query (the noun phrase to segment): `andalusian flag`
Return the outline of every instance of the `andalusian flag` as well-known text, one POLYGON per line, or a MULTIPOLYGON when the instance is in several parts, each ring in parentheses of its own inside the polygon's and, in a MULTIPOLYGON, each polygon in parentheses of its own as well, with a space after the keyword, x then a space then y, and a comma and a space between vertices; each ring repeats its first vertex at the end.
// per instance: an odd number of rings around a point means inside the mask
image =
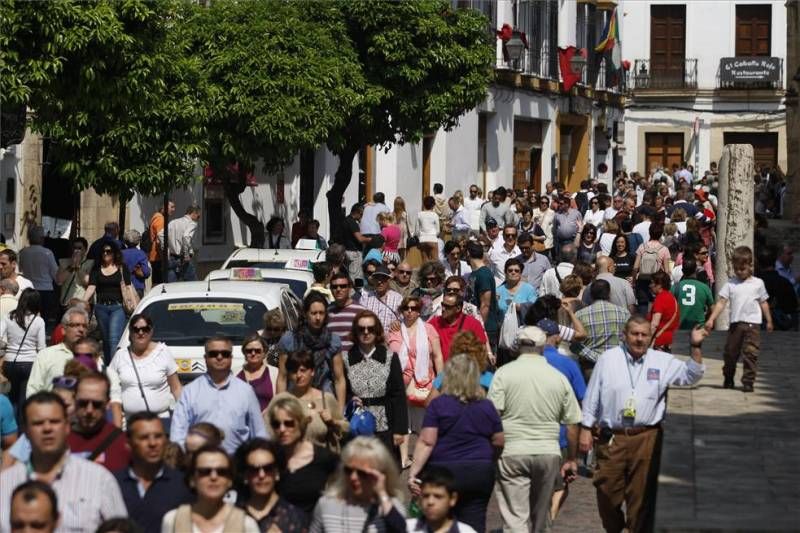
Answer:
POLYGON ((617 10, 615 7, 603 31, 603 37, 600 43, 595 47, 595 51, 606 58, 606 66, 608 70, 616 75, 618 81, 620 77, 619 72, 622 67, 621 52, 621 44, 619 30, 619 25, 617 15, 617 10))

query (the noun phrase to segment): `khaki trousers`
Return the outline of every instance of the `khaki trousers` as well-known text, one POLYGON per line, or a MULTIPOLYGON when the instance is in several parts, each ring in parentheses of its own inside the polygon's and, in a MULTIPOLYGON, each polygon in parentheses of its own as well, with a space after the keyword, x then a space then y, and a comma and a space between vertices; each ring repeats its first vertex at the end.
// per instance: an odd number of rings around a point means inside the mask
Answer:
POLYGON ((609 442, 597 445, 596 450, 597 470, 594 475, 593 483, 596 487, 599 512, 605 530, 613 533, 620 532, 626 527, 632 533, 653 531, 656 493, 661 449, 662 430, 658 428, 633 436, 617 435, 609 442), (623 501, 626 507, 626 514, 622 510, 623 501))
POLYGON ((497 466, 497 482, 495 490, 499 509, 503 522, 503 531, 517 533, 532 531, 537 533, 549 531, 551 526, 550 511, 551 497, 555 489, 561 466, 561 455, 516 455, 500 457, 497 466))
POLYGON ((741 354, 743 368, 742 383, 752 385, 756 379, 758 357, 760 348, 760 324, 754 324, 743 322, 731 323, 724 350, 724 360, 723 373, 726 378, 733 379, 735 373, 738 360, 741 354))

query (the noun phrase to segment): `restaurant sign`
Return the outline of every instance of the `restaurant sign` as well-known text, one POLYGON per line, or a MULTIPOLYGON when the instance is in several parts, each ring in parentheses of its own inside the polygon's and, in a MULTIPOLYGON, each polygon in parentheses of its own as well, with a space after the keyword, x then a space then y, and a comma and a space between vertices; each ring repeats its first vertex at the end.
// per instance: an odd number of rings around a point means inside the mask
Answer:
POLYGON ((720 68, 720 80, 724 83, 772 82, 776 82, 780 81, 781 69, 781 62, 780 58, 774 57, 763 57, 754 56, 750 57, 727 57, 721 59, 720 68))

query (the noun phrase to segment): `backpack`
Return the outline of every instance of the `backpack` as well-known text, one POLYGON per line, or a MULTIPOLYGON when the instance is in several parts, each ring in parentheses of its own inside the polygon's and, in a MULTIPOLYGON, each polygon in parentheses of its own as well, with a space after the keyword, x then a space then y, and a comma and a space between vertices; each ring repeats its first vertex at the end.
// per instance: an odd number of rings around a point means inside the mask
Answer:
POLYGON ((660 244, 655 247, 651 248, 646 245, 644 246, 642 255, 640 260, 639 277, 641 279, 649 279, 651 275, 661 269, 661 261, 659 257, 659 253, 662 247, 660 244))

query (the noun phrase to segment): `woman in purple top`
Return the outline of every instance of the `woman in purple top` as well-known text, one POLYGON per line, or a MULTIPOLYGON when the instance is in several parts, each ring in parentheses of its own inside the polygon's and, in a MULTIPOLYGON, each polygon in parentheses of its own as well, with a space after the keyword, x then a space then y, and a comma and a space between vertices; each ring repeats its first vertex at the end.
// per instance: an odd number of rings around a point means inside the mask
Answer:
POLYGON ((493 404, 485 398, 485 392, 479 383, 480 372, 474 359, 465 354, 458 354, 449 358, 445 366, 441 395, 430 403, 426 411, 409 476, 409 489, 413 495, 419 496, 421 489, 417 477, 427 463, 445 467, 452 471, 459 496, 455 511, 456 520, 467 524, 480 533, 486 530, 486 511, 494 485, 496 459, 500 454, 504 445, 504 436, 501 420, 493 404))
POLYGON ((251 385, 258 399, 262 412, 266 409, 275 392, 275 384, 277 379, 278 369, 265 363, 267 346, 263 338, 257 332, 245 338, 242 345, 242 349, 245 359, 245 364, 237 376, 251 385))

